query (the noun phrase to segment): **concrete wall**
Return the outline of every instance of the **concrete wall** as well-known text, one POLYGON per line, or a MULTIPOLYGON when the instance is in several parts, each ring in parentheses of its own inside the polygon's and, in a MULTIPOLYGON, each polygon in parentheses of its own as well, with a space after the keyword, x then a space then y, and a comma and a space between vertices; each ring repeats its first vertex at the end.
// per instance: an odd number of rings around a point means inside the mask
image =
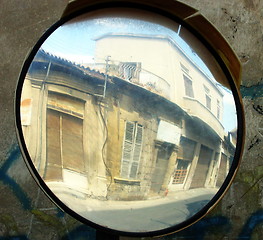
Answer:
MULTIPOLYGON (((0 149, 0 239, 95 239, 95 230, 80 223, 57 209, 41 191, 33 180, 22 159, 17 143, 14 124, 14 94, 18 77, 25 57, 37 40, 46 29, 60 17, 67 3, 67 0, 51 0, 35 1, 17 0, 9 1, 5 0, 1 2, 0 15, 0 40, 1 46, 0 62, 1 66, 0 75, 1 84, 0 89, 0 128, 1 132, 0 149)), ((186 230, 158 239, 253 239, 258 240, 262 238, 263 226, 263 196, 262 192, 263 182, 262 152, 263 142, 263 122, 262 118, 263 110, 263 78, 262 74, 263 50, 262 32, 263 26, 263 0, 234 0, 230 1, 220 0, 216 1, 206 0, 182 0, 197 9, 215 25, 231 45, 241 61, 243 69, 241 92, 244 103, 247 129, 246 142, 244 154, 239 170, 234 182, 225 196, 216 208, 202 220, 186 230)))

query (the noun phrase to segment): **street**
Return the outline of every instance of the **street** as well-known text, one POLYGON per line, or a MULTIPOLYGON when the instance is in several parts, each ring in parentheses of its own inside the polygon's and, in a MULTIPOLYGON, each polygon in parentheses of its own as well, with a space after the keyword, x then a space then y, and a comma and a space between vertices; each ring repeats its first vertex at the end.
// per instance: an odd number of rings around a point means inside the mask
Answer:
MULTIPOLYGON (((192 216, 204 207, 210 200, 214 196, 214 192, 208 193, 204 194, 199 194, 195 193, 197 196, 192 193, 192 197, 183 198, 182 195, 180 200, 173 199, 171 196, 166 198, 160 199, 141 201, 123 202, 125 201, 109 201, 101 202, 100 206, 91 205, 88 211, 79 211, 78 213, 89 220, 104 226, 122 231, 139 232, 161 230, 161 229, 170 227, 180 223, 192 216)), ((91 200, 89 204, 93 204, 91 200)))

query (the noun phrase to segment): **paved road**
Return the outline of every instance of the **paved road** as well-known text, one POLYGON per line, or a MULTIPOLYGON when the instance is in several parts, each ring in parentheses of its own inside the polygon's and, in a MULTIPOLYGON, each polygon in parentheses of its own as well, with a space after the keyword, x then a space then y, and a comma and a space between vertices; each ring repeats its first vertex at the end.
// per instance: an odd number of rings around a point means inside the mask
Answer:
POLYGON ((204 194, 196 197, 180 200, 174 201, 168 200, 161 202, 152 206, 146 201, 145 202, 141 201, 140 206, 130 204, 128 208, 117 209, 116 205, 110 210, 99 210, 99 209, 91 211, 85 212, 80 213, 89 219, 105 226, 123 231, 154 231, 173 226, 185 220, 193 215, 209 202, 209 201, 215 194, 204 194), (142 207, 143 203, 146 206, 142 207))

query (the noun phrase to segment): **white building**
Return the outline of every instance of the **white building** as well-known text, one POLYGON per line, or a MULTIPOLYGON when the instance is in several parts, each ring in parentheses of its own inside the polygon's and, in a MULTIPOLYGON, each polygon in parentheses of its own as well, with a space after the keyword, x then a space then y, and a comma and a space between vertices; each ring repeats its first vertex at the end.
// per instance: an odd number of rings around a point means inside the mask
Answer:
POLYGON ((213 128, 219 136, 223 139, 224 131, 222 123, 223 109, 223 94, 213 81, 209 77, 200 67, 192 61, 173 39, 167 36, 160 36, 125 34, 106 34, 96 39, 95 63, 105 63, 105 59, 110 58, 109 65, 113 65, 118 66, 119 75, 125 78, 138 83, 159 92, 162 95, 171 101, 177 104, 192 116, 196 116, 213 128))

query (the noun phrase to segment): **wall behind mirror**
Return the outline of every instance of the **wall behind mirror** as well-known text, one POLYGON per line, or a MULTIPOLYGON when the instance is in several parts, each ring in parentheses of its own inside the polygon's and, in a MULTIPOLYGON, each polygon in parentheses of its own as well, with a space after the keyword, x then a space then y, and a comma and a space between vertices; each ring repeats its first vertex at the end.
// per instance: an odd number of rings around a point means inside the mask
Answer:
MULTIPOLYGON (((6 220, 1 220, 2 231, 0 237, 12 237, 34 239, 42 239, 44 234, 46 239, 79 236, 88 236, 92 237, 93 231, 77 223, 67 215, 58 214, 56 209, 44 195, 40 192, 26 169, 17 149, 13 124, 13 92, 25 55, 35 43, 45 29, 57 20, 64 8, 65 2, 59 1, 46 1, 47 5, 32 5, 21 1, 15 5, 24 11, 15 12, 13 4, 5 4, 5 11, 1 22, 5 27, 1 28, 4 37, 0 39, 4 47, 1 76, 3 80, 1 87, 1 97, 5 107, 1 109, 1 131, 4 136, 1 140, 1 185, 1 210, 2 216, 7 216, 6 220), (27 26, 33 19, 36 24, 27 26)), ((210 1, 197 3, 193 1, 192 4, 210 19, 222 32, 237 52, 241 59, 245 68, 243 80, 243 85, 251 87, 242 90, 245 101, 248 123, 251 127, 247 138, 248 146, 241 167, 240 173, 230 191, 223 200, 223 204, 202 222, 208 230, 210 221, 218 219, 214 224, 225 229, 224 233, 230 238, 242 236, 252 239, 252 234, 260 237, 260 210, 262 206, 260 199, 260 182, 256 183, 259 177, 261 144, 260 140, 260 114, 257 110, 260 106, 260 94, 258 84, 260 80, 260 54, 262 46, 258 40, 260 36, 260 23, 258 15, 260 7, 248 4, 243 1, 227 3, 218 0, 218 8, 209 7, 210 1), (231 18, 237 19, 237 31, 234 31, 235 25, 231 18), (247 191, 251 186, 255 186, 255 192, 247 191), (241 202, 245 206, 241 208, 235 202, 241 202), (221 218, 214 218, 213 213, 217 214, 221 218), (247 225, 254 219, 254 224, 247 225), (241 195, 248 193, 240 200, 241 195)), ((181 233, 180 236, 192 236, 201 232, 197 227, 181 233)), ((210 230, 210 237, 222 237, 222 231, 210 230)), ((171 238, 180 235, 174 234, 171 238)))
POLYGON ((230 87, 232 81, 221 68, 205 45, 183 25, 156 14, 151 14, 145 11, 124 8, 116 10, 110 9, 83 14, 63 24, 48 36, 34 54, 29 66, 25 65, 20 79, 17 100, 20 136, 27 159, 40 179, 61 202, 83 218, 100 225, 123 232, 151 232, 163 230, 188 221, 202 210, 206 212, 212 205, 211 201, 219 192, 228 175, 232 175, 238 160, 236 149, 238 132, 236 108, 233 93, 230 87))

